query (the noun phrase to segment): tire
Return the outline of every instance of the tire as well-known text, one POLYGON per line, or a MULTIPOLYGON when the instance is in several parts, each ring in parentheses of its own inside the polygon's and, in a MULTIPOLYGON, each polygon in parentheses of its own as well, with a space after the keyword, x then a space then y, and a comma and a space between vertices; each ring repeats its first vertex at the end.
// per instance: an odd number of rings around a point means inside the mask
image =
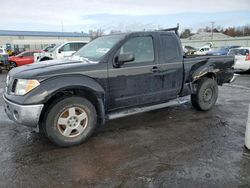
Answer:
POLYGON ((96 109, 91 102, 84 98, 76 96, 71 96, 62 99, 55 103, 49 110, 45 118, 45 131, 48 138, 55 144, 62 147, 68 147, 80 144, 87 140, 92 134, 95 129, 97 121, 96 109))
POLYGON ((53 60, 53 58, 48 57, 44 57, 40 59, 39 62, 51 60, 53 60))
POLYGON ((191 102, 194 107, 195 108, 202 111, 207 111, 211 109, 213 107, 217 100, 218 96, 218 86, 216 81, 210 78, 206 77, 205 77, 197 81, 197 90, 195 94, 191 94, 191 102))
POLYGON ((9 65, 8 70, 10 71, 12 69, 17 67, 17 64, 14 62, 9 62, 9 65))

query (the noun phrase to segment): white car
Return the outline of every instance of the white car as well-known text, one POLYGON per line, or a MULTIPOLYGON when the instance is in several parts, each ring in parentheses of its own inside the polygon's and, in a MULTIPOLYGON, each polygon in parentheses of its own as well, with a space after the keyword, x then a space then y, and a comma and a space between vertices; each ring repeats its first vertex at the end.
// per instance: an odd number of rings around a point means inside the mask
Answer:
POLYGON ((199 50, 194 53, 197 55, 205 55, 210 51, 212 50, 210 46, 205 46, 199 49, 199 50))
POLYGON ((235 70, 246 71, 250 70, 250 47, 242 47, 238 48, 235 48, 230 50, 228 54, 229 55, 235 55, 235 63, 234 68, 235 70))
POLYGON ((34 56, 35 62, 45 61, 46 60, 59 59, 68 58, 72 56, 72 55, 86 44, 89 43, 86 41, 67 41, 69 42, 65 42, 58 44, 51 49, 47 52, 39 53, 35 53, 34 56))
POLYGON ((7 54, 4 48, 0 48, 0 55, 7 55, 7 54))

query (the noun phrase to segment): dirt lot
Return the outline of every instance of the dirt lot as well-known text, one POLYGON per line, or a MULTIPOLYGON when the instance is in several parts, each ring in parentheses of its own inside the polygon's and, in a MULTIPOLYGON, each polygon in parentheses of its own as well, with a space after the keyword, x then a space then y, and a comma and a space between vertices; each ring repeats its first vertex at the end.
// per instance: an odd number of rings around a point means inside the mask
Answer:
MULTIPOLYGON (((76 147, 64 149, 56 147, 45 138, 25 127, 16 125, 7 119, 3 110, 3 98, 0 99, 0 187, 103 187, 228 187, 250 187, 250 152, 244 148, 244 134, 250 100, 250 75, 241 75, 235 83, 221 87, 218 101, 214 109, 208 112, 200 112, 193 109, 190 103, 111 121, 104 127, 98 130, 94 136, 86 143, 76 147)), ((5 74, 0 74, 0 95, 3 93, 5 74)))

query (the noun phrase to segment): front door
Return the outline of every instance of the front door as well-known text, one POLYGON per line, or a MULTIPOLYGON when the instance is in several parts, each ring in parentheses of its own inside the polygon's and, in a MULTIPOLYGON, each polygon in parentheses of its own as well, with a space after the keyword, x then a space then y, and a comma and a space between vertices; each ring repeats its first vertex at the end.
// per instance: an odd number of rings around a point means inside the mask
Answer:
POLYGON ((109 102, 109 110, 112 110, 120 108, 124 108, 132 106, 154 103, 160 100, 162 85, 162 79, 161 75, 158 70, 158 54, 156 54, 157 50, 155 50, 155 43, 152 35, 146 35, 144 36, 134 36, 128 39, 119 49, 116 53, 115 58, 109 64, 109 102), (117 56, 123 53, 133 53, 135 58, 134 61, 124 64, 118 68, 114 68, 113 63, 117 60, 117 56))

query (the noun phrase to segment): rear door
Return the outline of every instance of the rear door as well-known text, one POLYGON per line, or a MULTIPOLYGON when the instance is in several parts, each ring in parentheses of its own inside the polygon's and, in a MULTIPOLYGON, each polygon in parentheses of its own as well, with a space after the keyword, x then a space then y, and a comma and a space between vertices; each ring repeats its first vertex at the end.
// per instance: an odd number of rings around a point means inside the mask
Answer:
POLYGON ((121 46, 117 51, 114 56, 114 58, 109 64, 109 110, 114 110, 114 109, 130 107, 130 106, 143 105, 160 101, 161 92, 162 84, 161 74, 157 71, 158 67, 158 57, 157 52, 156 43, 152 35, 140 35, 138 36, 134 35, 121 45, 121 46), (115 68, 113 64, 117 56, 123 53, 133 53, 135 57, 134 61, 126 63, 119 68, 115 68))
POLYGON ((163 80, 163 85, 161 99, 165 101, 176 98, 181 90, 183 81, 183 58, 182 49, 181 51, 179 40, 175 34, 169 33, 160 34, 160 44, 161 48, 160 52, 159 67, 162 72, 163 80))
POLYGON ((18 63, 17 61, 18 65, 19 66, 33 63, 34 61, 34 59, 33 52, 27 52, 25 53, 21 56, 19 58, 18 63))

